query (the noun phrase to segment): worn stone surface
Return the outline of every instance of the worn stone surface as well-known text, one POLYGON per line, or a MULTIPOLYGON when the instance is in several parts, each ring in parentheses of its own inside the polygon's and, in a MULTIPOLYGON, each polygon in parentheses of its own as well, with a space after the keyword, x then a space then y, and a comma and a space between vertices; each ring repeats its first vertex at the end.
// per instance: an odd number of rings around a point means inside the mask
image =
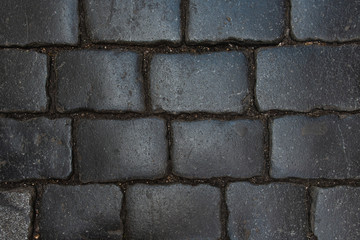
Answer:
POLYGON ((297 40, 313 40, 336 41, 347 41, 360 39, 360 1, 343 1, 321 0, 291 0, 291 25, 293 34, 297 40))
POLYGON ((229 236, 231 240, 240 239, 268 240, 279 239, 299 239, 306 240, 308 227, 307 214, 305 199, 305 187, 298 185, 283 183, 275 183, 267 185, 254 185, 250 183, 242 182, 244 183, 231 183, 227 189, 226 194, 226 199, 229 212, 228 231, 229 236))
POLYGON ((338 47, 322 46, 307 46, 283 47, 259 50, 257 54, 257 71, 256 94, 259 107, 261 111, 273 109, 300 111, 304 112, 316 108, 349 111, 360 109, 360 87, 359 83, 360 73, 360 48, 354 45, 347 45, 338 47))
POLYGON ((110 239, 114 240, 122 239, 123 231, 122 222, 120 218, 120 214, 123 196, 120 187, 113 185, 93 185, 71 186, 49 185, 45 187, 41 200, 39 219, 40 233, 41 239, 47 240, 58 239, 110 239))
POLYGON ((171 239, 175 240, 179 239, 219 239, 221 234, 220 213, 220 189, 207 185, 202 185, 194 186, 178 184, 168 185, 163 186, 159 185, 150 185, 138 184, 129 187, 127 191, 126 198, 127 211, 126 218, 126 234, 128 238, 132 240, 137 239, 171 239))
POLYGON ((360 135, 360 115, 354 115, 342 118, 333 115, 321 116, 323 117, 314 118, 303 116, 289 116, 275 119, 271 125, 272 146, 271 153, 271 176, 278 178, 290 177, 309 178, 332 178, 336 179, 355 178, 360 178, 360 150, 358 146, 360 135))
POLYGON ((9 112, 14 111, 45 111, 47 106, 46 83, 48 75, 47 63, 47 59, 46 55, 31 51, 12 50, 0 50, 0 111, 5 111, 9 112))
POLYGON ((262 41, 267 42, 277 40, 281 38, 283 34, 285 25, 285 1, 281 0, 264 1, 250 0, 190 0, 188 32, 187 37, 189 41, 219 41, 233 39, 244 41, 262 41))
POLYGON ((262 174, 264 166, 263 141, 263 126, 260 121, 248 120, 221 121, 211 120, 205 120, 203 121, 185 122, 177 121, 172 123, 173 131, 172 158, 173 164, 173 172, 178 175, 185 177, 196 178, 206 178, 226 176, 240 178, 246 178, 262 174))
POLYGON ((67 51, 59 54, 56 60, 56 68, 58 80, 58 109, 61 111, 79 109, 110 110, 139 111, 143 110, 144 106, 142 88, 142 79, 140 61, 138 54, 131 52, 108 51, 88 50, 82 50, 78 51, 67 51))
POLYGON ((64 0, 60 1, 56 0, 1 0, 0 17, 0 45, 7 46, 19 45, 22 46, 33 44, 39 45, 50 44, 68 44, 75 45, 78 41, 78 26, 79 22, 78 15, 78 0, 64 0))
POLYGON ((0 239, 13 240, 25 240, 30 239, 31 229, 31 222, 33 210, 32 209, 32 200, 33 190, 30 188, 18 188, 20 189, 6 190, 0 190, 0 239))
POLYGON ((316 187, 312 189, 312 217, 313 215, 312 224, 312 230, 319 240, 338 239, 360 239, 360 204, 359 200, 360 196, 360 187, 339 186, 331 188, 318 188, 316 187))
POLYGON ((247 70, 247 62, 245 56, 240 52, 217 52, 213 53, 196 55, 192 54, 158 54, 153 57, 150 68, 150 86, 152 103, 154 111, 186 112, 194 112, 198 111, 223 113, 224 112, 242 112, 246 106, 244 99, 248 93, 247 70))
POLYGON ((180 25, 180 0, 145 0, 129 1, 115 0, 111 1, 91 0, 84 0, 89 34, 92 40, 96 42, 115 42, 119 41, 130 42, 154 42, 163 40, 176 42, 180 41, 181 36, 180 25))
POLYGON ((165 121, 160 119, 152 118, 147 119, 117 120, 82 120, 79 125, 77 136, 78 155, 80 178, 83 182, 100 181, 107 181, 123 179, 149 179, 158 178, 164 176, 166 169, 168 156, 167 151, 166 128, 165 121))
POLYGON ((71 119, 60 119, 52 120, 45 118, 39 118, 23 121, 6 118, 0 120, 0 181, 18 181, 28 179, 44 179, 53 178, 62 179, 67 178, 70 174, 72 169, 71 164, 71 119))

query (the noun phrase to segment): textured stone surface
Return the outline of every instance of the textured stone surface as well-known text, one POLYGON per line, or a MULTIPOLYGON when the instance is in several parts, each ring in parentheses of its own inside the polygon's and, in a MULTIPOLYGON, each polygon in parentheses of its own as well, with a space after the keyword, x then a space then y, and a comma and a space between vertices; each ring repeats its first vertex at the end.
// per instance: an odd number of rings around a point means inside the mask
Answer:
POLYGON ((30 239, 31 230, 32 208, 32 198, 33 190, 28 188, 24 189, 0 190, 0 239, 13 240, 25 240, 30 239))
POLYGON ((171 41, 180 41, 181 36, 180 25, 180 0, 143 0, 129 1, 115 0, 111 1, 91 0, 84 0, 87 17, 89 33, 92 40, 98 42, 114 42, 118 41, 135 42, 152 42, 164 40, 171 41))
POLYGON ((75 45, 78 41, 78 26, 79 22, 78 17, 78 0, 73 0, 1 0, 0 17, 0 45, 7 46, 18 45, 22 46, 32 44, 68 44, 75 45))
POLYGON ((346 41, 360 39, 360 1, 344 1, 322 0, 291 0, 291 18, 292 30, 295 37, 300 40, 313 40, 311 39, 329 41, 346 41))
POLYGON ((342 118, 332 115, 315 118, 303 116, 289 116, 275 119, 271 125, 272 144, 271 155, 271 176, 278 178, 290 177, 311 178, 330 178, 339 179, 360 177, 360 150, 358 144, 360 140, 360 115, 354 115, 342 118))
POLYGON ((80 179, 85 182, 96 181, 108 181, 121 179, 158 178, 164 176, 166 169, 168 156, 167 151, 166 128, 164 120, 152 118, 146 119, 137 119, 121 121, 122 120, 81 120, 78 130, 78 138, 77 142, 80 179))
POLYGON ((140 111, 144 109, 142 86, 142 76, 140 72, 141 69, 139 56, 136 53, 130 52, 104 51, 90 50, 82 50, 78 51, 68 51, 59 54, 56 60, 56 67, 58 79, 58 107, 60 111, 86 108, 98 110, 123 110, 140 111))
POLYGON ((283 0, 261 1, 253 0, 190 0, 189 21, 187 38, 191 41, 218 41, 232 39, 244 41, 248 40, 253 41, 273 41, 281 38, 284 32, 285 20, 285 5, 283 0))
POLYGON ((159 111, 182 112, 186 111, 191 112, 201 111, 208 112, 243 112, 245 105, 243 101, 248 92, 247 71, 247 62, 245 56, 240 52, 218 52, 198 55, 188 54, 159 54, 154 56, 151 62, 150 72, 151 90, 151 97, 154 110, 159 111))
POLYGON ((183 122, 177 121, 172 123, 173 129, 173 141, 172 148, 173 172, 178 175, 186 177, 197 178, 206 178, 226 176, 241 178, 245 178, 260 175, 262 174, 264 165, 263 142, 263 126, 260 121, 248 120, 222 121, 210 120, 205 121, 183 122))
POLYGON ((273 109, 301 111, 308 111, 315 108, 330 109, 349 111, 360 109, 360 87, 359 83, 360 73, 360 48, 354 45, 349 45, 340 47, 318 46, 305 46, 273 48, 260 50, 257 55, 257 71, 256 94, 259 107, 261 111, 273 109))
POLYGON ((70 142, 71 134, 71 123, 70 119, 62 119, 50 120, 46 118, 38 118, 25 121, 22 121, 6 118, 0 120, 0 181, 17 181, 27 179, 41 179, 54 178, 63 179, 68 177, 71 172, 71 146, 70 142))
POLYGON ((313 216, 312 223, 313 232, 317 236, 318 240, 339 239, 360 239, 360 204, 359 200, 360 196, 360 188, 344 186, 337 186, 339 187, 327 188, 312 188, 312 212, 313 216))
POLYGON ((31 51, 12 50, 0 50, 0 111, 42 111, 46 110, 47 102, 46 87, 46 83, 48 75, 47 63, 47 59, 46 55, 31 51))
POLYGON ((179 239, 219 239, 221 234, 220 215, 220 190, 214 187, 207 185, 203 185, 193 186, 178 184, 162 186, 158 185, 150 185, 138 184, 129 187, 126 196, 127 211, 126 228, 127 237, 132 240, 153 239, 171 239, 175 240, 179 239))
POLYGON ((307 225, 307 215, 305 199, 305 187, 297 185, 282 183, 275 183, 267 185, 255 185, 248 183, 231 183, 227 189, 226 195, 226 199, 229 212, 228 231, 229 236, 231 240, 240 239, 268 240, 279 239, 299 239, 306 240, 308 226, 307 225))
POLYGON ((120 188, 114 185, 94 185, 72 186, 49 185, 45 187, 41 202, 39 220, 41 239, 47 240, 58 239, 109 239, 114 240, 122 239, 123 231, 122 222, 120 218, 120 214, 123 196, 120 188))

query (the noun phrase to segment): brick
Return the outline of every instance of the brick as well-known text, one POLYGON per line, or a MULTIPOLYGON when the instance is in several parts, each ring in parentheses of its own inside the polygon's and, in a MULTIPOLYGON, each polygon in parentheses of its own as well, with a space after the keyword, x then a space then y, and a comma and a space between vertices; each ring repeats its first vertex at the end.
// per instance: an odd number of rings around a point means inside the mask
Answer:
POLYGON ((318 240, 339 239, 360 239, 360 205, 359 201, 360 195, 360 187, 339 186, 331 188, 318 188, 316 187, 312 189, 312 230, 317 237, 318 240))
POLYGON ((240 120, 228 121, 206 120, 205 121, 183 122, 177 121, 172 124, 173 130, 172 158, 173 162, 173 172, 177 175, 193 178, 203 178, 220 177, 224 176, 240 178, 246 178, 262 174, 264 165, 263 146, 263 126, 261 122, 256 120, 240 120))
POLYGON ((360 150, 358 146, 360 139, 360 115, 354 115, 344 118, 340 118, 334 115, 329 115, 321 117, 314 118, 303 116, 289 116, 276 119, 271 124, 272 143, 271 156, 271 176, 278 178, 290 177, 309 178, 330 178, 335 179, 356 178, 360 178, 360 166, 359 162, 360 156, 360 150))
POLYGON ((142 89, 142 76, 140 72, 140 60, 138 54, 131 52, 105 51, 89 50, 81 50, 79 51, 69 51, 59 54, 56 60, 56 65, 58 80, 58 110, 63 111, 81 109, 106 110, 140 111, 144 110, 143 94, 142 89))
POLYGON ((211 41, 209 42, 228 40, 253 41, 261 41, 268 42, 278 40, 282 37, 285 27, 285 6, 283 0, 262 1, 234 0, 226 1, 228 0, 190 0, 189 19, 187 39, 194 42, 205 41, 211 41))
POLYGON ((41 198, 39 219, 40 235, 42 239, 108 239, 113 240, 118 239, 122 239, 123 231, 123 226, 120 218, 120 214, 123 196, 120 187, 113 185, 89 185, 71 186, 47 185, 41 198))
POLYGON ((231 183, 228 187, 226 193, 226 200, 229 212, 228 229, 228 234, 231 240, 240 239, 268 240, 277 239, 300 239, 307 240, 307 235, 308 223, 307 216, 305 187, 298 185, 283 183, 275 183, 267 185, 254 185, 243 181, 238 183, 231 183))
POLYGON ((48 76, 47 59, 46 55, 31 51, 12 50, 0 50, 0 76, 1 80, 0 85, 0 111, 5 111, 9 112, 18 111, 45 111, 47 106, 46 83, 48 76))
POLYGON ((171 239, 175 240, 179 239, 219 239, 221 234, 220 213, 220 189, 207 185, 192 186, 179 184, 167 185, 166 186, 137 184, 129 187, 126 196, 127 213, 126 218, 126 234, 128 238, 132 240, 139 239, 171 239))
POLYGON ((84 0, 87 22, 90 38, 95 42, 147 42, 166 41, 179 42, 181 38, 180 23, 180 0, 145 0, 129 1, 115 0, 111 1, 91 0, 84 0))
POLYGON ((360 59, 360 48, 354 45, 349 45, 340 47, 318 46, 307 46, 283 47, 260 50, 257 54, 257 73, 256 94, 259 107, 261 111, 274 109, 283 110, 289 110, 305 112, 316 108, 349 111, 360 109, 360 99, 359 76, 360 62, 356 59, 360 59))
POLYGON ((197 55, 191 54, 159 54, 154 56, 151 62, 150 72, 151 90, 151 96, 153 108, 156 111, 185 112, 185 111, 192 112, 201 111, 221 113, 222 112, 243 112, 246 104, 243 101, 248 93, 247 70, 247 62, 245 56, 240 52, 217 52, 206 54, 197 55))
POLYGON ((81 181, 85 182, 98 181, 109 181, 129 179, 153 179, 163 177, 166 171, 168 155, 167 151, 166 128, 165 121, 160 119, 152 118, 146 119, 120 120, 81 120, 77 132, 78 139, 77 146, 80 176, 81 181))
POLYGON ((0 238, 8 240, 25 240, 30 239, 31 232, 32 228, 31 224, 33 208, 32 207, 33 190, 28 188, 18 188, 20 189, 6 190, 0 190, 0 238))
POLYGON ((360 5, 360 1, 343 1, 321 0, 291 0, 291 14, 292 32, 296 39, 301 40, 313 40, 336 41, 340 42, 360 39, 360 16, 359 18, 360 5))
POLYGON ((0 19, 0 45, 7 46, 19 45, 20 46, 31 45, 66 44, 75 45, 78 41, 78 27, 79 23, 78 16, 78 0, 64 0, 60 1, 56 0, 1 0, 0 19))
POLYGON ((0 120, 0 181, 19 181, 29 179, 46 179, 50 178, 63 179, 67 178, 70 174, 72 169, 71 164, 72 159, 71 150, 71 119, 60 119, 52 120, 42 117, 25 121, 21 121, 7 118, 0 120))

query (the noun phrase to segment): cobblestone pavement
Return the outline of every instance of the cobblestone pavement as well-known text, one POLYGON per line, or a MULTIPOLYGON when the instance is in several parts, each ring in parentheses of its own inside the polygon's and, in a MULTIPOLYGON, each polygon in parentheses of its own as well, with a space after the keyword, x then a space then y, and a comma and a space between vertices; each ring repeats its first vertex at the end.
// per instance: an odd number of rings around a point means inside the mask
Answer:
POLYGON ((9 240, 36 239, 103 239, 146 240, 199 239, 203 240, 280 239, 359 240, 360 233, 360 1, 304 0, 30 0, 0 0, 0 239, 9 240))

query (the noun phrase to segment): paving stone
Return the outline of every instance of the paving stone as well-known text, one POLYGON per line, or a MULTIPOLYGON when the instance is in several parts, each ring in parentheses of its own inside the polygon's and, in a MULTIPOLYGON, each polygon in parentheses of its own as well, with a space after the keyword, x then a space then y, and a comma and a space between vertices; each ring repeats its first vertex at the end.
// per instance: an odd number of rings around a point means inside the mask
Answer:
POLYGON ((78 109, 111 110, 138 111, 144 110, 144 106, 142 88, 142 79, 140 61, 138 54, 131 52, 105 51, 88 50, 82 50, 78 51, 69 51, 59 54, 56 60, 57 73, 58 77, 58 109, 62 111, 78 109))
POLYGON ((47 106, 46 83, 48 75, 47 63, 47 59, 46 55, 31 51, 12 50, 0 50, 0 80, 1 78, 0 87, 0 111, 5 111, 9 112, 14 111, 45 111, 47 106))
POLYGON ((360 178, 360 150, 358 146, 360 139, 360 115, 354 115, 343 118, 331 115, 315 118, 303 116, 289 116, 275 119, 271 125, 272 142, 271 157, 271 176, 278 178, 292 177, 307 178, 328 178, 335 179, 356 178, 360 178))
POLYGON ((298 185, 283 183, 275 183, 267 185, 255 185, 244 182, 230 184, 226 192, 226 200, 229 212, 228 228, 228 232, 230 239, 250 239, 257 240, 291 239, 295 240, 300 239, 306 240, 308 225, 307 216, 305 187, 298 185))
POLYGON ((126 220, 126 234, 128 238, 132 240, 139 239, 171 239, 175 240, 179 239, 219 239, 221 234, 220 213, 220 189, 207 185, 192 186, 179 184, 167 185, 166 186, 137 184, 129 187, 126 196, 127 213, 126 220))
POLYGON ((313 40, 336 41, 347 41, 360 39, 360 1, 343 1, 321 0, 291 0, 291 17, 292 31, 296 39, 301 40, 313 40))
POLYGON ((257 55, 257 73, 256 94, 259 107, 261 111, 274 109, 300 111, 304 112, 316 108, 349 111, 360 109, 360 88, 359 81, 360 75, 359 71, 360 67, 360 48, 354 45, 348 45, 339 47, 319 46, 307 46, 283 47, 260 50, 257 55))
POLYGON ((188 31, 187 40, 198 42, 201 41, 221 41, 230 39, 234 39, 242 41, 263 41, 268 42, 277 40, 282 37, 285 27, 285 5, 283 0, 262 1, 250 0, 190 0, 188 31))
POLYGON ((0 45, 7 46, 20 45, 18 46, 46 44, 66 44, 75 45, 78 41, 78 27, 79 23, 78 16, 78 0, 64 0, 60 1, 56 0, 1 0, 0 19, 0 45))
POLYGON ((173 131, 172 158, 173 162, 173 172, 177 175, 193 178, 206 178, 226 176, 240 178, 246 178, 262 174, 264 165, 263 142, 263 126, 261 121, 253 120, 240 120, 228 121, 207 120, 203 121, 185 122, 177 121, 172 123, 173 131))
POLYGON ((20 189, 6 190, 0 190, 0 239, 13 240, 25 240, 30 239, 31 232, 32 208, 32 200, 33 190, 28 188, 18 188, 20 189))
POLYGON ((114 240, 122 239, 123 231, 123 226, 120 218, 120 214, 123 196, 120 187, 113 185, 89 185, 71 186, 49 185, 45 187, 41 201, 39 219, 40 233, 41 239, 47 240, 58 239, 109 239, 114 240))
POLYGON ((120 120, 82 120, 79 125, 77 142, 80 177, 81 181, 85 182, 98 181, 108 181, 128 179, 151 179, 163 177, 166 171, 168 155, 167 151, 166 128, 165 121, 160 119, 152 118, 146 119, 120 120))
POLYGON ((168 41, 179 42, 181 38, 180 21, 180 0, 143 0, 129 1, 115 0, 111 1, 91 0, 84 0, 87 17, 87 21, 89 34, 92 40, 96 42, 154 42, 163 40, 168 41))
POLYGON ((46 179, 50 178, 63 179, 67 178, 70 174, 72 169, 71 164, 72 159, 71 150, 71 119, 60 119, 52 120, 42 117, 25 121, 21 121, 7 118, 0 120, 0 181, 18 181, 28 179, 46 179))
POLYGON ((191 54, 159 54, 154 56, 151 62, 150 75, 151 87, 151 97, 154 110, 159 111, 182 112, 194 112, 198 111, 211 112, 235 112, 239 113, 244 111, 245 106, 244 99, 248 93, 247 70, 247 62, 245 56, 240 52, 217 52, 206 54, 197 55, 191 54))
POLYGON ((360 196, 360 188, 358 187, 339 186, 337 187, 322 189, 324 188, 316 188, 312 189, 312 226, 314 234, 316 235, 318 240, 339 239, 360 239, 360 204, 359 200, 360 196))

